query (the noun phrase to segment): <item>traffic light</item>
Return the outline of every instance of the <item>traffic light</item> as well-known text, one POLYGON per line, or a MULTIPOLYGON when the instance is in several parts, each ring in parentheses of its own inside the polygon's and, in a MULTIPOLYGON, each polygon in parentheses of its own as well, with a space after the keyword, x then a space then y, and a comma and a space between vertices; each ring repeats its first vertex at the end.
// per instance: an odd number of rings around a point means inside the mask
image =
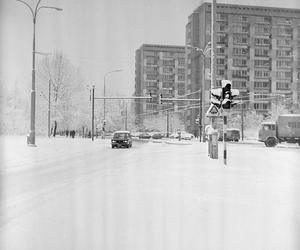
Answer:
POLYGON ((159 94, 158 97, 158 104, 163 104, 162 99, 162 94, 159 94))
POLYGON ((223 109, 229 109, 239 103, 238 101, 234 101, 233 98, 240 94, 238 89, 231 89, 232 84, 231 81, 227 80, 222 80, 222 105, 223 109))
POLYGON ((231 82, 227 80, 223 80, 221 81, 222 83, 222 105, 223 109, 230 109, 232 97, 231 92, 231 82))
POLYGON ((152 93, 150 92, 148 93, 150 98, 149 101, 150 102, 154 101, 153 100, 152 93))
POLYGON ((217 89, 211 89, 211 104, 215 105, 218 108, 222 107, 221 106, 222 90, 223 89, 219 88, 217 89))

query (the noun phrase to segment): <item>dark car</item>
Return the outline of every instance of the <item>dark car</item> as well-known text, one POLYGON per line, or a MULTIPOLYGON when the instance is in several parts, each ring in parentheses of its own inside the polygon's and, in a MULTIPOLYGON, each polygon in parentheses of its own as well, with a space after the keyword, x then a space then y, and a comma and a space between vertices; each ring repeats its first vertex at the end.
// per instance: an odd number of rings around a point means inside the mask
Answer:
POLYGON ((151 135, 149 133, 145 132, 141 133, 140 133, 138 137, 140 139, 150 139, 151 137, 151 135))
POLYGON ((164 135, 163 133, 156 132, 158 133, 153 133, 152 135, 152 139, 161 139, 165 136, 164 135))
MULTIPOLYGON (((226 131, 226 141, 233 141, 238 142, 240 139, 240 131, 239 129, 229 128, 226 131)), ((223 131, 221 131, 219 132, 219 136, 218 140, 221 141, 223 140, 223 131)))
POLYGON ((116 131, 115 133, 114 131, 113 138, 111 140, 111 144, 112 148, 118 147, 116 148, 125 147, 127 148, 132 147, 132 140, 131 135, 129 131, 116 131))

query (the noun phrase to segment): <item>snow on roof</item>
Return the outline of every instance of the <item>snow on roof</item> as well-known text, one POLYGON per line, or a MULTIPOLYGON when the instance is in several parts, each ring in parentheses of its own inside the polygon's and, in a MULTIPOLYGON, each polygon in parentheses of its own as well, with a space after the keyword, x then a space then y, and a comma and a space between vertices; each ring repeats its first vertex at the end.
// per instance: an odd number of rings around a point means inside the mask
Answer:
POLYGON ((121 131, 116 131, 113 133, 130 133, 130 131, 126 131, 124 130, 125 131, 119 130, 121 131))
POLYGON ((279 115, 279 117, 300 117, 300 114, 282 114, 284 115, 279 115))

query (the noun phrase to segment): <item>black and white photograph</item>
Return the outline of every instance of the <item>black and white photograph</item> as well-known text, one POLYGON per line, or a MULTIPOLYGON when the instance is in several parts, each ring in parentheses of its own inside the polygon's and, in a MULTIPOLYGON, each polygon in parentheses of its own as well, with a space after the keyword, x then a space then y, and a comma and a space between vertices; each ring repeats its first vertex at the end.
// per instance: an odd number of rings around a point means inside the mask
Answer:
POLYGON ((0 0, 0 250, 300 250, 300 0, 30 0, 0 0))

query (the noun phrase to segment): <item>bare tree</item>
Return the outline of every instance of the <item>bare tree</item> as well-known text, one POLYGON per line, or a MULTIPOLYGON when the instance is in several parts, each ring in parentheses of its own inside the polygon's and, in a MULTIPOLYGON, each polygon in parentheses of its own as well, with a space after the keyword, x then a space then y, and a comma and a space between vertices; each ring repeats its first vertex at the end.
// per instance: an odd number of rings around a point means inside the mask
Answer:
POLYGON ((46 119, 45 117, 48 101, 49 83, 51 88, 50 96, 51 118, 52 124, 56 124, 59 131, 66 129, 75 129, 75 130, 87 125, 89 104, 88 99, 88 93, 86 90, 84 82, 79 70, 75 68, 69 60, 61 53, 58 52, 51 56, 44 58, 39 64, 37 74, 38 79, 37 84, 38 85, 37 90, 40 97, 38 100, 40 104, 37 113, 41 131, 44 130, 46 119))

